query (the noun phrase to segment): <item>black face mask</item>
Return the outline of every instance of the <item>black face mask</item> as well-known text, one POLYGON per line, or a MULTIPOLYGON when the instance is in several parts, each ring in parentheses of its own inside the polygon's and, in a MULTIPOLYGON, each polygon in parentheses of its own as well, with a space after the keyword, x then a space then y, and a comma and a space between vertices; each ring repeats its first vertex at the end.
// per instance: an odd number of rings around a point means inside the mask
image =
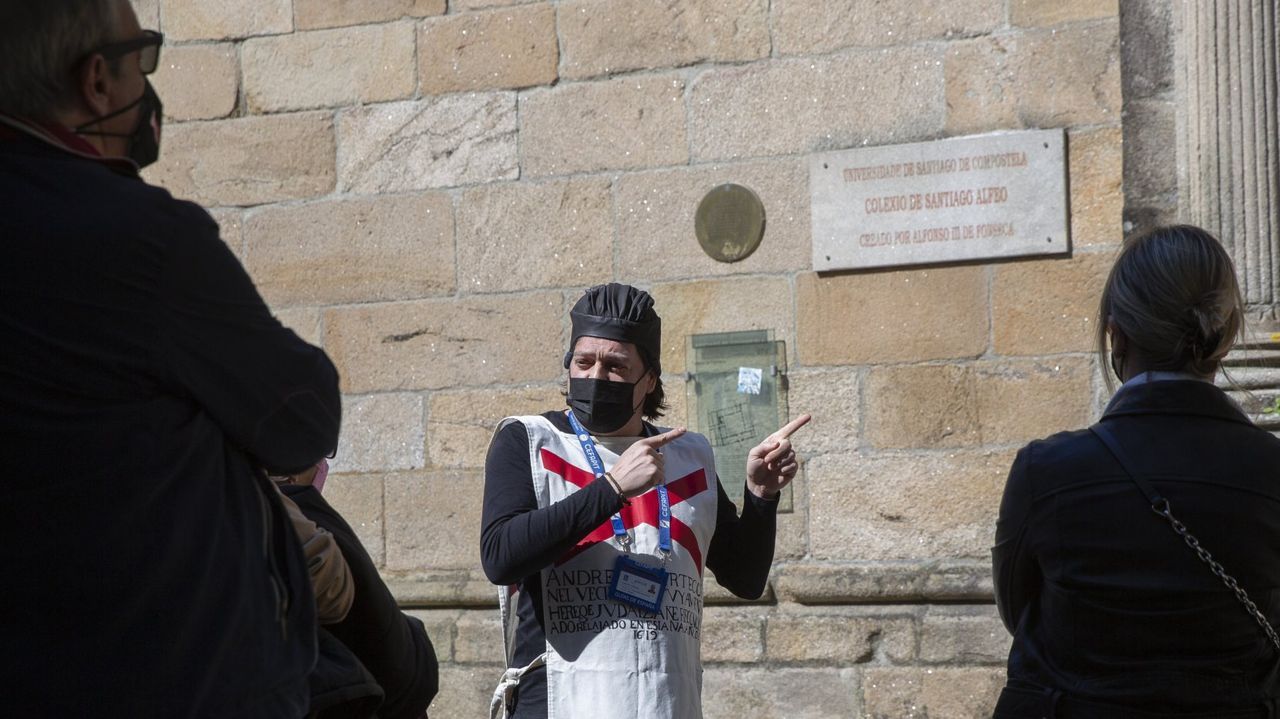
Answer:
POLYGON ((621 429, 633 416, 638 406, 633 405, 634 387, 645 378, 643 376, 634 383, 588 378, 570 378, 567 404, 584 427, 594 434, 608 434, 621 429))
POLYGON ((139 99, 113 112, 96 118, 76 128, 78 134, 129 138, 127 157, 132 160, 141 168, 153 164, 158 158, 162 119, 162 103, 148 79, 144 81, 144 90, 139 99), (127 134, 90 130, 84 129, 129 111, 136 106, 141 106, 137 123, 133 131, 127 134))

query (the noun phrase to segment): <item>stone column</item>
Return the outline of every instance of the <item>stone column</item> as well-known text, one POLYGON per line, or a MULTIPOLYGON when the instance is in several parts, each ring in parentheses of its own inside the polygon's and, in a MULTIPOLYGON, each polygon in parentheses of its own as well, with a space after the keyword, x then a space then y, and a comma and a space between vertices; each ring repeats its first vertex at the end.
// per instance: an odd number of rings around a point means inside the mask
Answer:
POLYGON ((1277 43, 1277 17, 1280 13, 1280 0, 1175 0, 1178 28, 1177 57, 1178 143, 1178 203, 1181 220, 1206 227, 1217 233, 1234 258, 1247 304, 1255 307, 1280 305, 1280 147, 1277 43))

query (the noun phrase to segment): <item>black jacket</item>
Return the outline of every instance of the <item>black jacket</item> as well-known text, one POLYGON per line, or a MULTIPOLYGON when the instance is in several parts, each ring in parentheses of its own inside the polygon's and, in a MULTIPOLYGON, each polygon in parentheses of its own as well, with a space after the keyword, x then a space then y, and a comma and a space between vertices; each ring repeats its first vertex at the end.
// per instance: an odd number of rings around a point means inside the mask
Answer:
POLYGON ((259 470, 299 472, 335 448, 339 421, 338 377, 328 358, 275 321, 206 211, 141 181, 136 174, 5 126, 0 133, 0 369, 0 702, 9 716, 290 717, 306 711, 308 674, 315 660, 315 608, 300 548, 280 502, 259 470))
MULTIPOLYGON (((1010 687, 1046 687, 1068 698, 1164 714, 1195 711, 1215 713, 1232 708, 1256 708, 1280 693, 1275 673, 1277 654, 1235 597, 1160 516, 1152 512, 1145 497, 1097 437, 1083 429, 1034 442, 1019 452, 1010 473, 1000 512, 993 555, 996 596, 1002 618, 1014 637, 1007 668, 1010 687)), ((1100 420, 1116 437, 1137 470, 1168 498, 1172 511, 1239 582, 1274 624, 1280 615, 1280 440, 1254 426, 1219 388, 1199 381, 1159 381, 1122 388, 1100 420)), ((1080 711, 1066 716, 1094 716, 1080 711)))
POLYGON ((324 499, 313 486, 285 486, 281 489, 311 520, 334 536, 351 571, 355 592, 352 606, 343 621, 325 626, 321 631, 322 651, 317 673, 312 677, 313 707, 322 719, 351 716, 373 716, 362 712, 370 695, 380 699, 373 703, 378 719, 418 719, 425 716, 426 709, 438 690, 438 663, 434 648, 422 622, 401 612, 395 599, 377 571, 375 564, 348 523, 324 499), (326 661, 325 641, 329 637, 354 656, 355 669, 339 661, 326 661))

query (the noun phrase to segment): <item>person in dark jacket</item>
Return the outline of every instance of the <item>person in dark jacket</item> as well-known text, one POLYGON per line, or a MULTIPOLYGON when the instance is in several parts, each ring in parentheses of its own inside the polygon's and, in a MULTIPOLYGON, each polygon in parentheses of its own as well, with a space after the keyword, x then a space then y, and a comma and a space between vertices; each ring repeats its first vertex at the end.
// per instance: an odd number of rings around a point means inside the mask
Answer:
POLYGON ((312 679, 312 712, 320 719, 375 716, 381 719, 418 719, 426 716, 426 709, 438 690, 438 663, 434 648, 422 622, 401 612, 396 601, 352 528, 321 495, 319 487, 309 479, 283 484, 280 490, 311 520, 334 538, 353 577, 354 599, 349 612, 341 621, 324 626, 320 631, 321 657, 312 679))
POLYGON ((1100 305, 1099 352, 1110 342, 1110 363, 1123 383, 1097 426, 1033 442, 1020 451, 1011 469, 1000 510, 993 557, 996 597, 1002 619, 1013 636, 1006 684, 994 717, 1276 717, 1280 655, 1257 618, 1174 528, 1174 517, 1239 584, 1269 624, 1280 620, 1280 484, 1280 440, 1254 425, 1212 379, 1242 329, 1242 301, 1229 256, 1209 233, 1190 226, 1163 227, 1126 242, 1107 280, 1100 305))
POLYGON ((127 0, 64 0, 0 4, 0 233, 0 371, 0 568, 0 704, 6 717, 300 717, 308 710, 308 677, 316 658, 316 616, 301 549, 268 475, 302 472, 336 447, 340 413, 337 374, 328 358, 275 320, 205 211, 139 179, 138 170, 159 152, 160 103, 145 76, 156 68, 162 37, 141 29, 127 0))

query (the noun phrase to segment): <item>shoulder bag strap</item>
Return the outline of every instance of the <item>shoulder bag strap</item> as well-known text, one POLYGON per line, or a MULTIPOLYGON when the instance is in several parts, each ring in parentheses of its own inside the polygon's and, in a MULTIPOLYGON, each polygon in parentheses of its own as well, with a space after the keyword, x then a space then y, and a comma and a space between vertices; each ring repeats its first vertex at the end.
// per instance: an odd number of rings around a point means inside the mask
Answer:
POLYGON ((1090 427, 1090 431, 1100 440, 1146 497, 1153 512, 1166 519, 1175 533, 1182 538, 1185 542, 1236 597, 1261 628, 1274 647, 1280 652, 1280 638, 1265 616, 1233 577, 1225 572, 1223 568, 1188 530, 1185 525, 1172 515, 1169 502, 1145 479, 1136 473, 1113 433, 1099 423, 1090 427))

